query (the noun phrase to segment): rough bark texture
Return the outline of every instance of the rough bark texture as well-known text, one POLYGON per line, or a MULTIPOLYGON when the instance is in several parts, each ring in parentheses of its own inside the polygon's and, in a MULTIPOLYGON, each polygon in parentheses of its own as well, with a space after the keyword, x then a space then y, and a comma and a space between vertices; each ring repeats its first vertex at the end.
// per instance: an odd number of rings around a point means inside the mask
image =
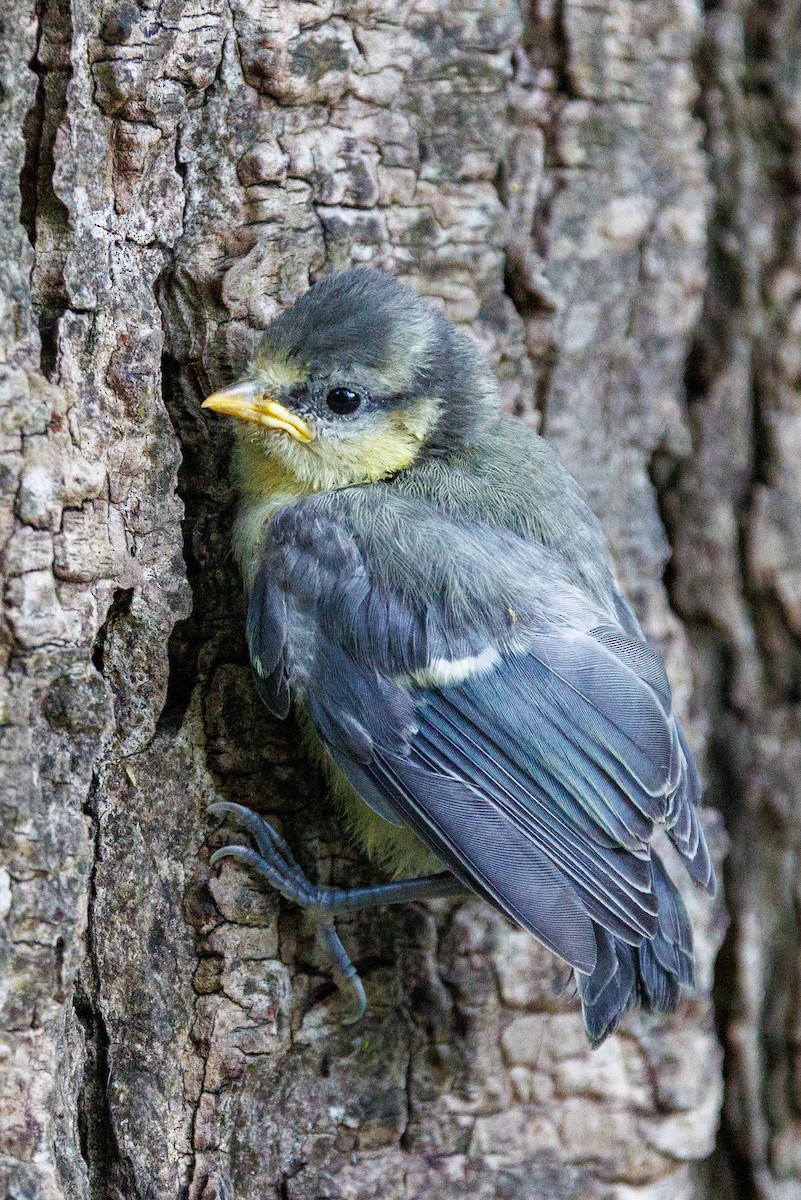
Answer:
POLYGON ((798 879, 801 708, 801 8, 789 0, 609 0, 399 0, 42 0, 5 2, 0 43, 0 382, 2 607, 0 953, 0 1191, 16 1199, 410 1200, 414 1197, 798 1200, 801 1195, 801 889, 798 879), (709 832, 724 868, 729 926, 711 1003, 712 964, 726 927, 722 909, 686 890, 698 934, 700 988, 673 1020, 634 1015, 600 1051, 589 1053, 574 998, 551 957, 476 900, 360 915, 341 925, 369 990, 370 1010, 359 1027, 345 1029, 309 923, 231 864, 210 877, 207 857, 222 836, 204 807, 220 797, 257 807, 283 828, 307 869, 340 884, 374 877, 349 845, 289 727, 272 722, 256 700, 246 663, 241 586, 230 558, 230 431, 199 413, 202 395, 235 376, 268 319, 328 267, 378 262, 439 301, 488 348, 509 407, 542 426, 586 488, 609 533, 622 582, 668 662, 679 703, 710 780, 709 832))

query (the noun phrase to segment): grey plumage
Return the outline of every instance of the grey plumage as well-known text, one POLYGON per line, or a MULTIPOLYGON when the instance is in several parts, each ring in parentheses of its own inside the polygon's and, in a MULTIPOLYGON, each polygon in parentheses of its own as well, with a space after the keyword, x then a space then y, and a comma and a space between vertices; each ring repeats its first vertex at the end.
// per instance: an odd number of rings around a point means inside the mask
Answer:
POLYGON ((712 890, 714 877, 698 815, 700 783, 675 714, 665 670, 612 579, 602 533, 583 496, 546 443, 522 424, 497 412, 487 369, 462 335, 405 289, 376 272, 353 272, 318 287, 270 327, 262 353, 311 364, 312 380, 293 393, 296 411, 311 421, 330 382, 371 388, 361 425, 405 404, 428 402, 434 415, 413 462, 388 477, 300 497, 275 513, 259 541, 246 631, 261 695, 277 717, 287 715, 290 696, 302 705, 328 753, 365 802, 392 824, 406 824, 458 878, 532 933, 575 968, 588 1034, 600 1042, 635 1001, 661 1011, 675 1007, 679 986, 692 984, 692 934, 681 900, 650 845, 655 827, 662 824, 697 884, 712 890))
MULTIPOLYGON (((662 1009, 674 1002, 678 984, 691 982, 690 931, 680 902, 649 845, 655 824, 668 822, 683 833, 677 845, 698 883, 711 885, 711 867, 697 817, 698 789, 672 708, 665 670, 628 613, 624 629, 597 528, 574 486, 562 487, 562 515, 544 546, 541 509, 518 464, 535 456, 550 485, 562 471, 522 426, 500 419, 496 437, 496 466, 507 453, 508 523, 483 519, 482 488, 472 488, 467 456, 455 490, 448 475, 425 466, 399 480, 314 497, 278 512, 265 547, 264 571, 253 597, 250 642, 252 658, 271 670, 277 654, 275 613, 293 609, 283 632, 284 669, 337 763, 366 801, 406 822, 458 875, 571 964, 578 974, 588 1028, 595 1040, 606 1034, 634 999, 662 1009), (500 654, 497 667, 448 687, 416 686, 413 676, 437 659, 452 661, 480 655, 489 645, 500 654), (564 556, 573 522, 596 555, 571 561, 564 556), (296 659, 290 627, 314 630, 296 659)), ((279 691, 273 708, 282 713, 285 693, 279 691)))

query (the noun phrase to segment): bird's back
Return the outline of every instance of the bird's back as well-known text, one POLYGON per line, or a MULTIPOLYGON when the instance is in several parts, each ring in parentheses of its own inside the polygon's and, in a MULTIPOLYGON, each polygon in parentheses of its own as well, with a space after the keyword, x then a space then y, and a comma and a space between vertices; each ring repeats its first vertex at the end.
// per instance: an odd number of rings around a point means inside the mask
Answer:
POLYGON ((429 500, 437 509, 463 520, 508 531, 528 542, 539 543, 558 556, 568 577, 592 599, 618 618, 618 595, 612 574, 604 534, 578 483, 571 477, 553 449, 540 435, 518 418, 502 415, 485 429, 481 441, 449 459, 431 458, 420 462, 394 479, 392 486, 407 495, 429 500))

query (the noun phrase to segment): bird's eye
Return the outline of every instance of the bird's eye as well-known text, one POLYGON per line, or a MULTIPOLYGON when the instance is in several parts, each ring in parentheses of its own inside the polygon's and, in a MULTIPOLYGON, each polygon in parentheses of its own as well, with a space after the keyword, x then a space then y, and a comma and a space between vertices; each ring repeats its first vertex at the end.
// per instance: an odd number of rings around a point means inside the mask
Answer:
POLYGON ((326 398, 327 405, 336 415, 345 415, 355 412, 361 404, 362 398, 359 394, 345 387, 338 387, 329 391, 326 398))

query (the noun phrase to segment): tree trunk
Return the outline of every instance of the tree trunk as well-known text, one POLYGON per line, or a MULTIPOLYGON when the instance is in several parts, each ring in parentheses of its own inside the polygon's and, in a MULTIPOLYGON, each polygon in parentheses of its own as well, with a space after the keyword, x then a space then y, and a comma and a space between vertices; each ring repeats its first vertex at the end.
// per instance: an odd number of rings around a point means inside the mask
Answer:
POLYGON ((98 1200, 568 1198, 801 1198, 801 886, 798 881, 801 697, 801 5, 793 0, 614 0, 534 0, 524 13, 510 0, 407 0, 342 4, 267 0, 7 0, 2 21, 0 408, 2 434, 0 743, 5 772, 0 877, 0 1176, 6 1197, 98 1200), (554 958, 476 899, 360 914, 340 925, 369 991, 362 1023, 346 1029, 311 924, 231 862, 212 874, 207 858, 221 836, 204 808, 221 797, 259 808, 283 829, 307 870, 338 885, 376 878, 349 842, 290 725, 272 721, 256 699, 247 663, 241 583, 231 560, 230 430, 199 412, 201 397, 236 376, 269 319, 323 271, 365 261, 383 266, 440 302, 487 347, 509 408, 542 428, 587 490, 610 538, 621 582, 668 664, 678 703, 709 779, 707 825, 723 874, 730 922, 711 1000, 712 964, 726 928, 723 907, 684 887, 697 933, 700 987, 671 1020, 633 1013, 600 1051, 588 1051, 574 994, 554 958))

